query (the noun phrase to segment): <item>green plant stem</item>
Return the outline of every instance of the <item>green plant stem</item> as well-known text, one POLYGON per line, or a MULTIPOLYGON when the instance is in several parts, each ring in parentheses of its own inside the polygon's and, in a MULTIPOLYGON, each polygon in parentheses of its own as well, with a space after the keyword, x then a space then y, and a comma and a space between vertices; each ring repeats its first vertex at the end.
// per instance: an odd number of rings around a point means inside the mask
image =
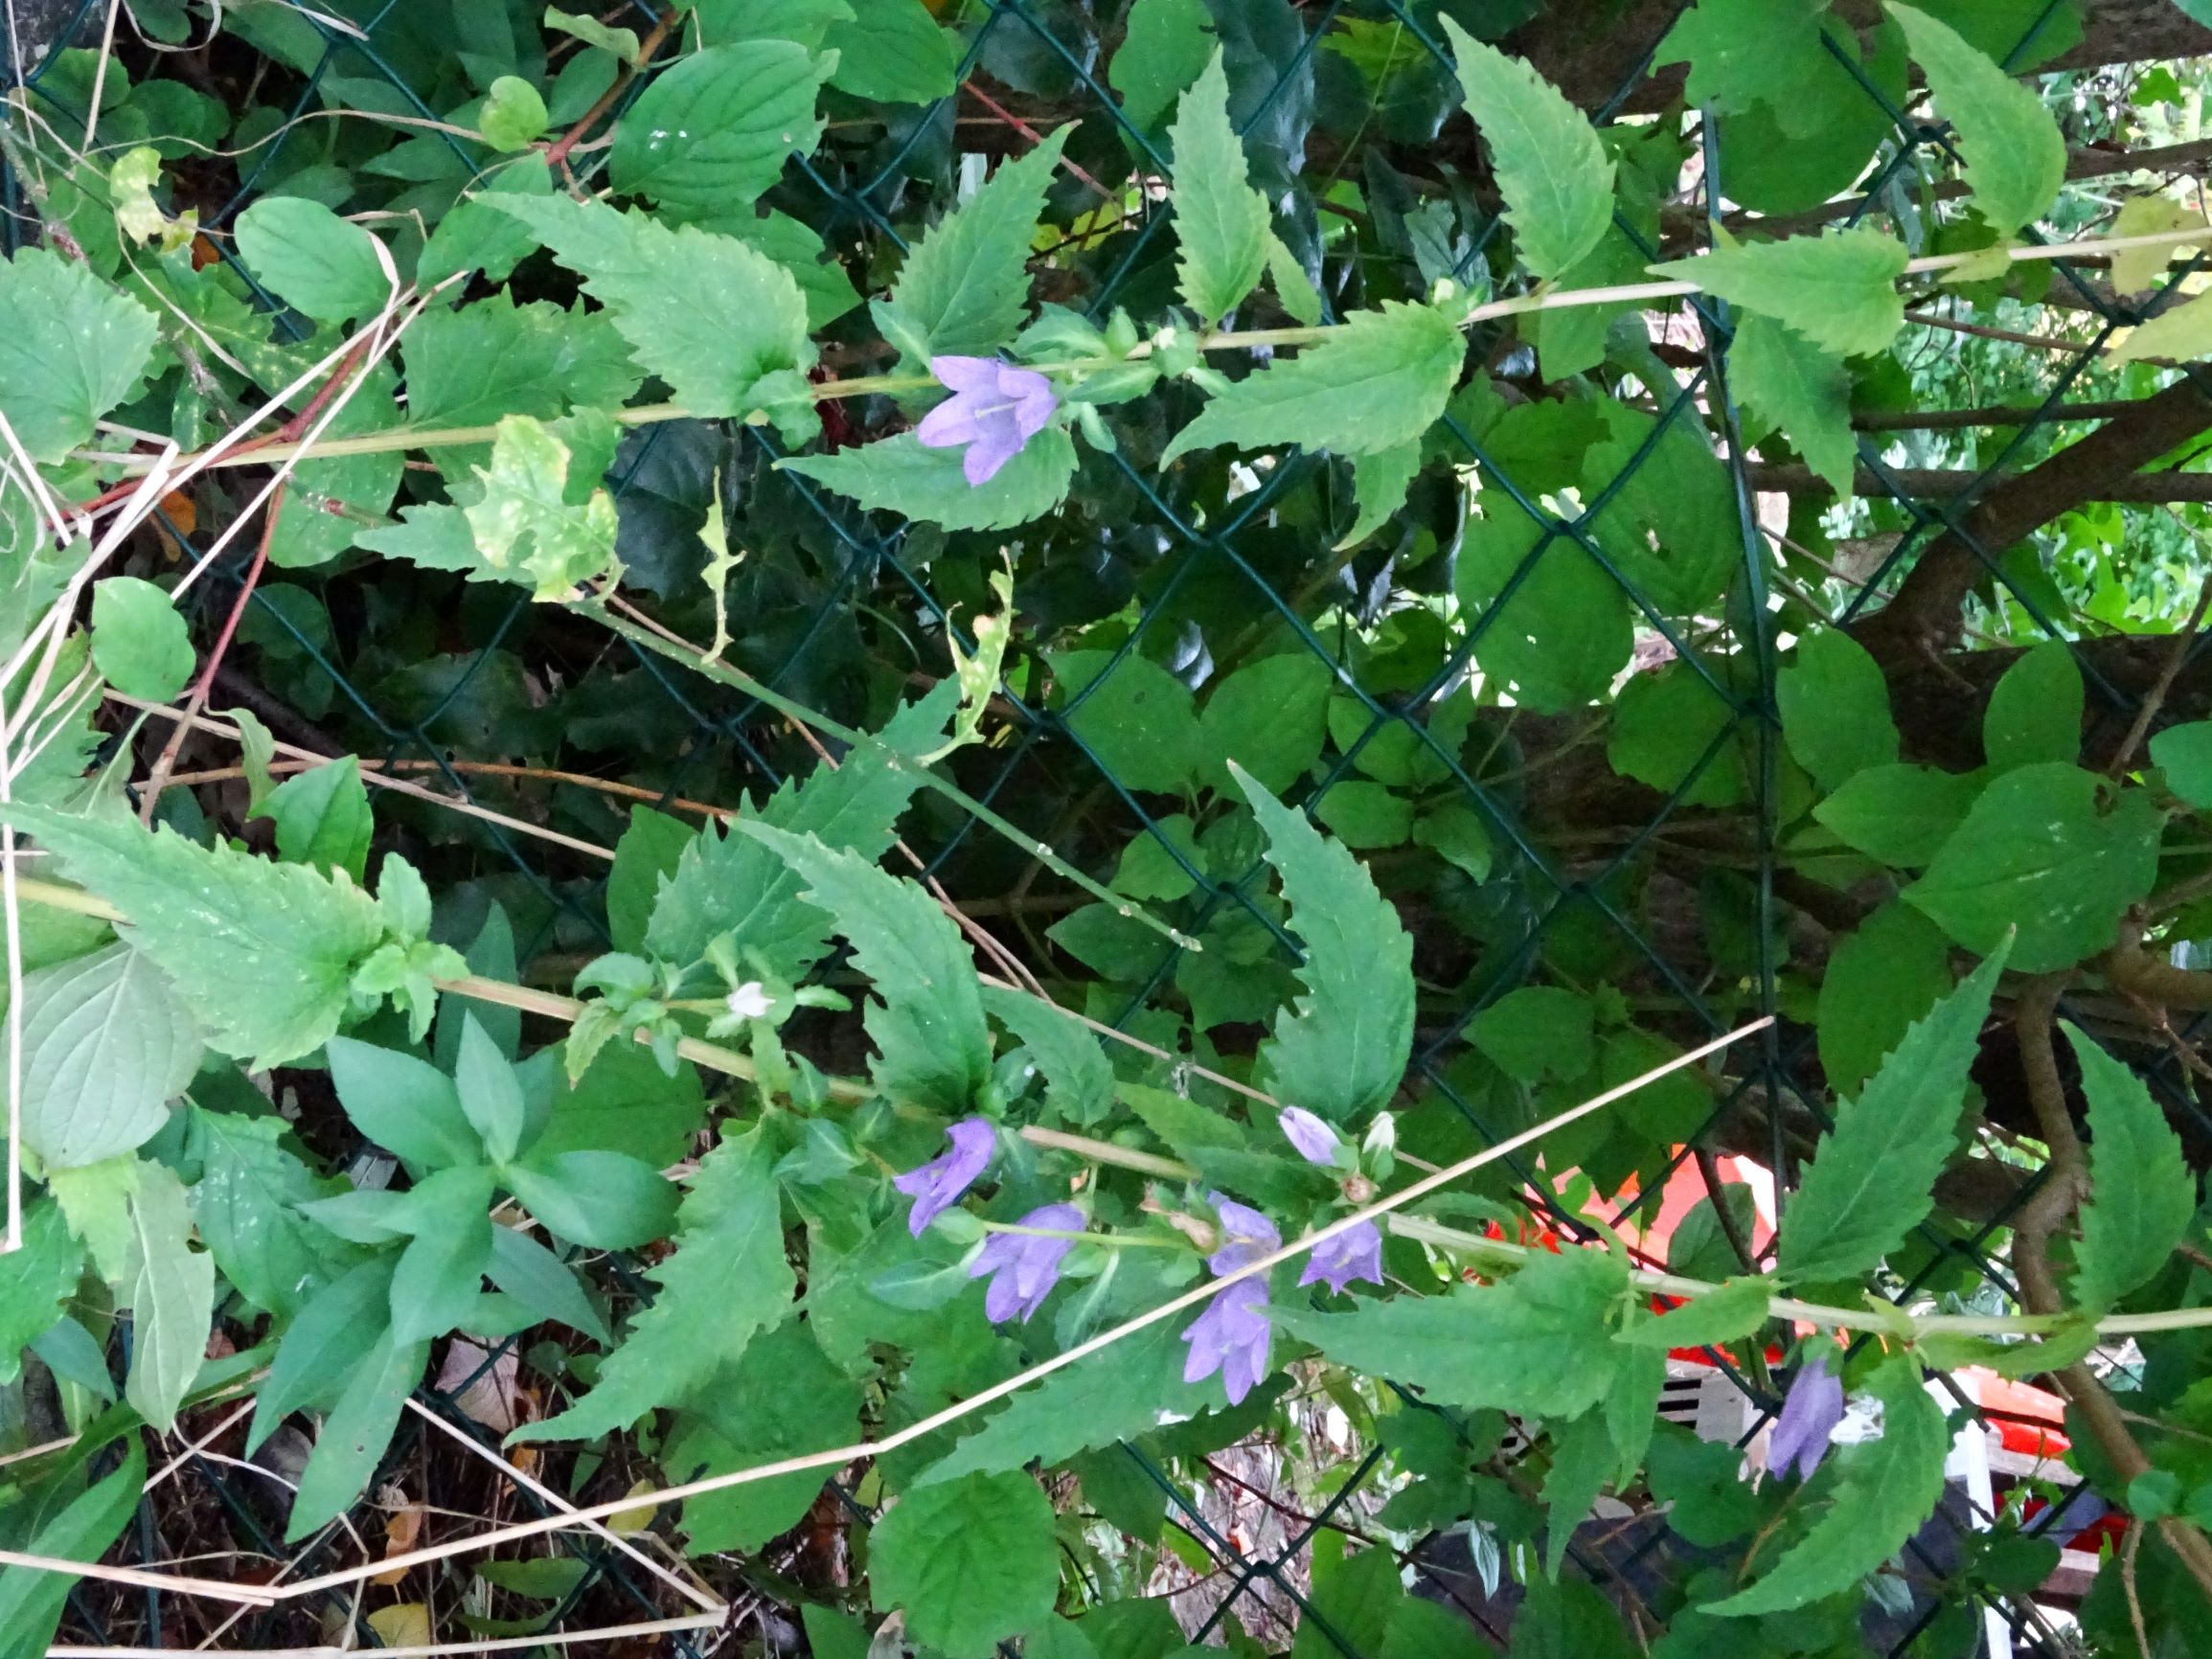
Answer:
MULTIPOLYGON (((272 464, 307 455, 329 458, 492 443, 495 426, 395 430, 301 443, 233 448, 205 464, 212 467, 272 464)), ((1670 281, 1572 289, 1539 288, 1473 306, 1457 319, 1460 327, 1519 314, 1599 305, 1638 304, 1682 297, 1701 291, 1695 282, 1670 281)), ((2077 255, 2159 246, 2173 247, 2212 239, 2212 230, 2197 226, 2188 230, 2007 249, 2013 261, 2061 260, 2077 255)), ((1200 333, 1196 344, 1205 352, 1314 344, 1341 334, 1350 325, 1334 324, 1242 330, 1217 330, 1200 333)), ((924 390, 939 384, 932 375, 880 375, 817 382, 810 390, 815 402, 924 390)), ((1102 356, 1030 366, 1045 374, 1067 374, 1115 366, 1127 360, 1149 358, 1157 348, 1157 338, 1140 342, 1126 358, 1102 356)), ((615 420, 629 426, 694 418, 678 404, 665 403, 611 411, 615 420)), ((1907 275, 1959 268, 1986 256, 1983 252, 1931 256, 1908 261, 1907 275)), ((156 458, 86 455, 124 479, 151 470, 156 458)), ((186 455, 171 464, 181 468, 200 465, 199 456, 186 455)))
MULTIPOLYGON (((1915 1315, 1899 1308, 1839 1308, 1778 1295, 1769 1298, 1768 1317, 1812 1324, 1819 1328, 1858 1329, 1910 1339, 1935 1334, 1998 1336, 2045 1334, 2072 1323, 2067 1315, 1973 1316, 1967 1315, 1915 1315)), ((1540 1252, 1536 1247, 1494 1239, 1419 1217, 1394 1214, 1386 1219, 1392 1233, 1443 1248, 1518 1263, 1540 1252)), ((2099 1336, 2115 1338, 2157 1331, 2212 1327, 2212 1307, 2191 1307, 2131 1315, 2111 1315, 2096 1323, 2099 1336)), ((1679 1298, 1696 1298, 1719 1289, 1715 1283, 1653 1270, 1630 1269, 1630 1282, 1639 1288, 1679 1298)))
POLYGON ((1142 1235, 1102 1233, 1036 1227, 1018 1224, 983 1220, 980 1224, 986 1232, 1019 1236, 1063 1239, 1115 1249, 1143 1248, 1190 1249, 1187 1240, 1142 1235))
POLYGON ((1100 901, 1190 951, 1201 950, 1199 942, 1166 923, 1058 857, 1050 848, 918 761, 872 734, 849 727, 776 691, 747 673, 655 628, 618 614, 606 600, 595 597, 571 600, 568 606, 634 643, 722 685, 751 695, 790 718, 854 747, 878 754, 893 770, 908 772, 977 821, 1037 857, 1039 862, 1100 901))

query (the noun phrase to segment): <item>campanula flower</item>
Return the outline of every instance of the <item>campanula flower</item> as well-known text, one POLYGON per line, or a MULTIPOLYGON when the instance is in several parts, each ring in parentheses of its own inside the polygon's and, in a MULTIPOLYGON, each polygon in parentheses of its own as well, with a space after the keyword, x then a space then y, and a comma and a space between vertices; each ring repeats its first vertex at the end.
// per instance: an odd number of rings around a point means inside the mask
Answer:
POLYGON ((938 449, 967 444, 963 473, 971 487, 981 486, 1007 465, 1050 420, 1059 402, 1046 376, 1034 371, 1016 368, 991 357, 942 355, 931 358, 931 372, 954 396, 928 411, 915 430, 921 444, 938 449))
POLYGON ((976 1115, 952 1124, 948 1130, 952 1148, 910 1171, 894 1177, 894 1186, 915 1199, 909 1218, 910 1233, 918 1238, 935 1216, 957 1201, 990 1165, 996 1135, 989 1120, 976 1115))
POLYGON ((1208 1259, 1209 1268, 1218 1276, 1224 1276, 1282 1247, 1280 1233, 1264 1214, 1229 1199, 1218 1192, 1209 1194, 1220 1224, 1220 1242, 1208 1259))
POLYGON ((1299 1154, 1311 1164, 1333 1166, 1342 1141, 1334 1128, 1313 1113, 1302 1107, 1289 1106, 1282 1109, 1278 1120, 1279 1127, 1299 1154))
POLYGON ((1266 1286, 1260 1277, 1230 1284, 1215 1296, 1197 1319, 1181 1334, 1190 1345, 1183 1379, 1194 1384, 1220 1370, 1229 1403, 1239 1404, 1267 1373, 1271 1331, 1266 1310, 1266 1286))
MULTIPOLYGON (((1074 1244, 1071 1239, 1001 1232, 992 1234, 969 1268, 969 1278, 993 1275, 986 1298, 986 1316, 993 1323, 1004 1322, 1017 1315, 1024 1324, 1039 1309, 1059 1280, 1061 1261, 1074 1244)), ((1062 1204, 1038 1208, 1022 1217, 1018 1226, 1074 1233, 1085 1230, 1084 1214, 1074 1205, 1062 1204)))
POLYGON ((1373 1221, 1366 1221, 1315 1246, 1311 1253, 1299 1285, 1326 1282, 1332 1290, 1342 1294, 1347 1284, 1358 1280, 1383 1284, 1380 1235, 1373 1221))
POLYGON ((1829 1356, 1818 1352, 1801 1365, 1788 1392, 1780 1418, 1770 1434, 1767 1461, 1768 1470, 1778 1475, 1794 1467, 1800 1478, 1810 1478, 1827 1452, 1833 1434, 1845 1416, 1845 1396, 1840 1380, 1828 1372, 1829 1356))

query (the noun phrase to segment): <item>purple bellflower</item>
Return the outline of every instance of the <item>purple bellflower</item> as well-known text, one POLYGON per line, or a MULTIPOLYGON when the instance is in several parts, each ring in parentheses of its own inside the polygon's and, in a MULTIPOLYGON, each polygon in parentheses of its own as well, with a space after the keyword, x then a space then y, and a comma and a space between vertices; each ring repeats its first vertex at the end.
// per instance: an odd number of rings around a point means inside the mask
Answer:
POLYGON ((1333 1127, 1313 1113, 1302 1107, 1289 1106, 1282 1109, 1278 1121, 1282 1132, 1303 1158, 1313 1164, 1326 1167, 1334 1165, 1341 1139, 1333 1127))
POLYGON ((1788 1392, 1780 1418, 1770 1434, 1767 1461, 1769 1471, 1778 1475, 1794 1468, 1801 1478, 1810 1478, 1827 1452, 1832 1435, 1845 1415, 1845 1396, 1841 1381, 1829 1372, 1829 1355, 1818 1352, 1801 1365, 1788 1392))
POLYGON ((1302 1286, 1325 1281, 1334 1292, 1343 1293, 1347 1284, 1356 1280, 1383 1284, 1380 1235, 1373 1221, 1366 1221, 1313 1247, 1299 1282, 1302 1286))
MULTIPOLYGON (((1025 1324, 1041 1307, 1059 1281, 1061 1261, 1073 1246, 1072 1239, 1000 1232, 992 1235, 969 1269, 970 1278, 993 1275, 986 1298, 986 1315, 992 1323, 1002 1323, 1016 1316, 1025 1324)), ((1022 1217, 1018 1226, 1080 1234, 1085 1227, 1085 1215, 1074 1205, 1062 1204, 1038 1208, 1022 1217)))
POLYGON ((951 1149, 907 1172, 894 1177, 894 1186, 915 1199, 909 1218, 910 1233, 917 1239, 936 1216, 958 1200, 989 1166, 994 1148, 996 1134, 989 1120, 978 1116, 958 1121, 948 1127, 951 1149))
POLYGON ((919 443, 935 449, 967 445, 963 472, 970 487, 980 487, 1006 466, 1049 421, 1059 403, 1046 376, 1034 371, 1016 368, 991 357, 942 355, 931 358, 931 374, 955 395, 927 412, 915 430, 919 443))
MULTIPOLYGON (((1266 1311, 1266 1288, 1264 1278, 1257 1276, 1224 1286, 1181 1335, 1191 1345, 1184 1371, 1185 1382, 1197 1382, 1219 1371, 1231 1404, 1239 1403, 1266 1374, 1271 1333, 1266 1311)), ((1281 1247, 1280 1232, 1265 1215, 1215 1193, 1210 1195, 1222 1229, 1221 1243, 1208 1259, 1209 1268, 1218 1276, 1233 1273, 1281 1247)))
POLYGON ((1191 1345, 1184 1371, 1184 1381, 1197 1383, 1220 1370, 1229 1403, 1238 1405, 1267 1373, 1271 1332, 1266 1310, 1266 1286, 1259 1277, 1234 1283, 1219 1292, 1182 1336, 1191 1345))
MULTIPOLYGON (((1298 1284, 1305 1285, 1326 1282, 1334 1292, 1342 1293, 1347 1284, 1358 1279, 1381 1285, 1381 1242, 1379 1231, 1371 1220, 1322 1242, 1312 1250, 1298 1284)), ((1315 1165, 1334 1167, 1342 1143, 1334 1128, 1304 1107, 1284 1107, 1277 1121, 1286 1137, 1304 1158, 1315 1165)))

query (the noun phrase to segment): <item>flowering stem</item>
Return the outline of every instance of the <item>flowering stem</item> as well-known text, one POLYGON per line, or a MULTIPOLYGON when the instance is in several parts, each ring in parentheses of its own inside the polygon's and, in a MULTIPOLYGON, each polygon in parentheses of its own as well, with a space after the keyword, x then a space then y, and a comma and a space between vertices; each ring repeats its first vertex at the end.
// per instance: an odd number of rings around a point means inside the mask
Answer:
MULTIPOLYGON (((2045 1334, 2071 1322, 2064 1315, 1976 1316, 1963 1315, 1915 1315, 1899 1308, 1836 1307, 1776 1295, 1769 1299, 1768 1316, 1832 1329, 1853 1329, 1898 1335, 1905 1340, 1932 1334, 2002 1336, 2045 1334)), ((1386 1222, 1392 1233, 1447 1249, 1519 1262, 1540 1253, 1536 1247, 1489 1239, 1416 1216, 1393 1214, 1386 1222)), ((2212 1307, 2201 1307, 2131 1315, 2111 1315, 2096 1323, 2099 1336, 2117 1337, 2164 1330, 2212 1327, 2212 1307)), ((1676 1297, 1696 1298, 1720 1288, 1715 1283, 1646 1269, 1630 1269, 1630 1282, 1639 1288, 1676 1297)))
POLYGON ((1103 1233, 1037 1227, 1019 1224, 983 1220, 980 1224, 986 1232, 1072 1240, 1114 1249, 1144 1248, 1185 1249, 1189 1247, 1184 1239, 1143 1235, 1103 1233))

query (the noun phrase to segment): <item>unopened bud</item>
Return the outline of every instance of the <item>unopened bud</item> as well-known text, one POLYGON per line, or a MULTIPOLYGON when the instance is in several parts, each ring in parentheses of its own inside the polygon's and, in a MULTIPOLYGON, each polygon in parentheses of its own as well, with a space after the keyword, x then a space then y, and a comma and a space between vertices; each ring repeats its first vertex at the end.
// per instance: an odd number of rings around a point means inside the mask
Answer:
POLYGON ((1356 1205, 1363 1205, 1373 1200, 1378 1194, 1379 1190, 1375 1182, 1364 1174, 1356 1172, 1345 1179, 1340 1186, 1345 1200, 1356 1205))

